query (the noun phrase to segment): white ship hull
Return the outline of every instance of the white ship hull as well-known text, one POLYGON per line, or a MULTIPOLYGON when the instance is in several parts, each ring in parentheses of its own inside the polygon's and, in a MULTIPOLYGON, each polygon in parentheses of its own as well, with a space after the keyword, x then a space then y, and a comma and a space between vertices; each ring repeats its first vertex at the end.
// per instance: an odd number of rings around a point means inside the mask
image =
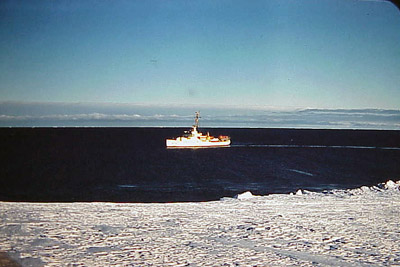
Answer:
POLYGON ((230 140, 224 141, 204 141, 197 139, 185 139, 181 140, 179 138, 175 139, 167 139, 166 142, 166 146, 169 147, 220 147, 229 146, 231 142, 230 140))

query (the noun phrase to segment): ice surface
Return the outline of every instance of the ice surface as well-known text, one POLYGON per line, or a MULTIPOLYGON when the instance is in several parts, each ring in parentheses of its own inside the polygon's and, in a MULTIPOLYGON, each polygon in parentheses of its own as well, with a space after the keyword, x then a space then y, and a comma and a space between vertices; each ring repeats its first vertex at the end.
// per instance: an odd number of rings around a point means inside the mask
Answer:
POLYGON ((244 201, 233 198, 228 201, 220 201, 196 203, 166 203, 162 204, 118 203, 28 203, 0 202, 0 249, 25 266, 224 266, 400 266, 400 182, 388 182, 376 186, 347 190, 335 190, 318 193, 306 191, 301 195, 278 194, 248 198, 244 201))

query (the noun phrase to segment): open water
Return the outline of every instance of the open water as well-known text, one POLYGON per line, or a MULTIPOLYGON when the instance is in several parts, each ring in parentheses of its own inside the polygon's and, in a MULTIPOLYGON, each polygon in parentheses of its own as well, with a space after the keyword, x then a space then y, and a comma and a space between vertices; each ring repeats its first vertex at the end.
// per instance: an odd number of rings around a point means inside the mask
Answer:
POLYGON ((207 201, 237 194, 249 190, 254 194, 289 193, 301 188, 313 191, 336 189, 355 188, 364 185, 372 185, 389 180, 400 180, 400 131, 350 130, 273 129, 213 128, 201 128, 202 133, 209 131, 211 135, 231 135, 232 145, 226 148, 170 149, 165 148, 165 139, 181 135, 186 128, 0 128, 0 200, 13 201, 92 201, 141 202, 207 201))

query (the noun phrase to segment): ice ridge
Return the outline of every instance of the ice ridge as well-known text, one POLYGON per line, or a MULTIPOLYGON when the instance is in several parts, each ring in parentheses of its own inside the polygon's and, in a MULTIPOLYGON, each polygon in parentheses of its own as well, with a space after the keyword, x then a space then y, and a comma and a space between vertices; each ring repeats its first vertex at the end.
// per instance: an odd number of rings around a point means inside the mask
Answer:
POLYGON ((323 193, 342 194, 355 195, 359 195, 368 193, 381 192, 387 191, 396 192, 400 192, 400 180, 399 180, 395 182, 391 180, 385 181, 387 182, 376 184, 378 185, 367 187, 369 186, 362 186, 358 188, 353 189, 337 190, 333 190, 325 192, 323 193))
MULTIPOLYGON (((380 183, 374 186, 362 186, 358 188, 352 189, 339 189, 327 190, 320 192, 314 192, 306 190, 298 189, 295 193, 291 192, 290 195, 300 196, 303 195, 308 195, 319 194, 328 195, 326 194, 333 195, 360 195, 373 192, 383 192, 387 191, 400 193, 400 180, 396 181, 389 180, 383 183, 380 183)), ((244 200, 251 199, 258 196, 252 194, 249 190, 240 194, 235 195, 233 198, 239 200, 244 200)), ((226 200, 229 198, 223 198, 220 200, 226 200)))

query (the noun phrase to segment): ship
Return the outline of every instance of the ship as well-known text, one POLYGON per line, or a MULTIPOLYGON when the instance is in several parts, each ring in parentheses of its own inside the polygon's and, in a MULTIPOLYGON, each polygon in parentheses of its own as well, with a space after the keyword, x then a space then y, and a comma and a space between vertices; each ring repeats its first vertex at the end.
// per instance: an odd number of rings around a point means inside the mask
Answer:
POLYGON ((186 148, 209 147, 226 147, 230 145, 231 141, 229 136, 220 136, 216 137, 212 136, 208 133, 205 135, 198 131, 199 124, 200 112, 195 112, 195 123, 192 127, 190 131, 185 131, 184 135, 173 139, 166 139, 166 144, 167 148, 186 148))

